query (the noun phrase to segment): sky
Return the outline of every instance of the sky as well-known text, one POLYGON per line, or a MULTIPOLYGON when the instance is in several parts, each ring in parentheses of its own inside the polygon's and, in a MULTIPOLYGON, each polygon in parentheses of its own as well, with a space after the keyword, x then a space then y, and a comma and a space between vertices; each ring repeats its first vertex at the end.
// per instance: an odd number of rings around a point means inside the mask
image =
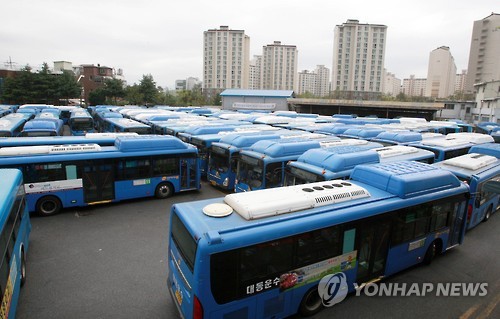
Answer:
POLYGON ((467 68, 473 23, 488 16, 493 12, 500 13, 500 0, 419 0, 415 1, 387 0, 330 1, 326 0, 257 0, 249 1, 227 0, 196 0, 178 1, 156 0, 88 0, 84 1, 66 0, 17 0, 2 3, 2 27, 0 31, 0 68, 8 68, 10 60, 17 67, 29 65, 36 69, 46 62, 52 69, 54 61, 70 61, 75 66, 82 64, 94 64, 123 70, 125 79, 129 85, 140 82, 144 75, 151 75, 158 86, 174 88, 176 80, 191 77, 203 78, 203 32, 212 29, 217 29, 224 25, 234 30, 243 30, 250 38, 250 56, 262 54, 262 47, 279 40, 282 44, 298 46, 298 71, 315 69, 318 64, 332 69, 334 28, 350 19, 357 19, 362 24, 381 24, 387 26, 385 68, 401 80, 415 74, 416 78, 427 77, 429 53, 438 47, 447 46, 455 60, 458 73, 467 68))

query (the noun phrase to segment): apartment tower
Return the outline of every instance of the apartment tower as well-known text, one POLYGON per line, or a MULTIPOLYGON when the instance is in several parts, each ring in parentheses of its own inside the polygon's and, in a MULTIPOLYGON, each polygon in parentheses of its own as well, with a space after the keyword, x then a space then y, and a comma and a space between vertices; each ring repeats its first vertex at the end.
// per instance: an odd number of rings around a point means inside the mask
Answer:
POLYGON ((297 90, 298 75, 297 71, 298 59, 298 51, 296 45, 284 45, 279 41, 273 41, 275 43, 263 46, 262 63, 262 68, 261 73, 262 79, 261 84, 263 90, 297 90))
POLYGON ((491 15, 483 19, 474 22, 473 27, 470 49, 465 91, 468 93, 474 92, 474 85, 480 83, 500 80, 500 14, 492 13, 491 15))
POLYGON ((203 69, 203 89, 209 89, 222 90, 228 88, 236 88, 247 89, 249 80, 249 66, 250 44, 250 38, 245 34, 244 30, 232 30, 227 26, 220 26, 220 29, 210 29, 204 32, 204 45, 203 58, 204 62, 203 69))
POLYGON ((442 46, 430 52, 429 60, 425 96, 435 98, 446 98, 454 94, 455 88, 455 80, 457 68, 456 67, 453 56, 451 54, 449 47, 442 46))
POLYGON ((384 66, 387 26, 376 24, 360 24, 358 20, 349 19, 345 24, 335 26, 334 33, 334 45, 332 69, 332 91, 338 91, 382 92, 383 86, 384 66))

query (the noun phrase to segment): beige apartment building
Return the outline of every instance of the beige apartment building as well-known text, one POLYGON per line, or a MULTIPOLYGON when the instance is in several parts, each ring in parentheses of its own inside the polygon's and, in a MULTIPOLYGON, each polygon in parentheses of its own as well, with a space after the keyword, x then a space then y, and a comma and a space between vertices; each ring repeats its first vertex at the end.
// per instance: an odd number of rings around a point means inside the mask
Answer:
POLYGON ((455 88, 455 80, 457 68, 456 67, 453 56, 451 55, 450 48, 446 46, 441 46, 431 52, 429 57, 427 79, 425 96, 435 98, 446 98, 454 94, 455 88))
POLYGON ((358 20, 350 19, 344 24, 335 26, 334 33, 334 45, 332 69, 332 91, 352 91, 375 92, 382 92, 383 86, 384 68, 385 50, 387 35, 387 26, 376 24, 361 24, 358 20))
POLYGON ((465 89, 467 93, 475 92, 475 85, 486 82, 495 81, 500 80, 500 14, 494 13, 482 20, 474 21, 470 49, 468 65, 468 73, 466 87, 465 89))
POLYGON ((263 46, 261 77, 261 89, 266 90, 292 90, 297 91, 298 73, 297 69, 298 61, 298 51, 296 45, 285 45, 278 41, 273 41, 275 43, 263 46))
POLYGON ((236 88, 247 89, 249 84, 249 66, 250 44, 250 38, 246 35, 244 30, 232 30, 227 26, 220 26, 220 29, 210 29, 204 32, 203 67, 203 89, 210 89, 220 90, 228 88, 236 88))

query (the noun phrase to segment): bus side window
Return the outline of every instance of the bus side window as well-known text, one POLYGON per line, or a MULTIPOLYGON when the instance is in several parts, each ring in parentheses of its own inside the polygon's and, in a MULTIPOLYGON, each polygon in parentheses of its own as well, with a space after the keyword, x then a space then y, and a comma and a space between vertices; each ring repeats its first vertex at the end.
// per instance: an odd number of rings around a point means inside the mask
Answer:
POLYGON ((347 230, 344 232, 343 249, 342 253, 345 254, 353 251, 354 250, 356 230, 355 228, 347 230))
POLYGON ((68 180, 77 179, 77 169, 76 165, 66 165, 65 170, 66 168, 66 179, 68 180))

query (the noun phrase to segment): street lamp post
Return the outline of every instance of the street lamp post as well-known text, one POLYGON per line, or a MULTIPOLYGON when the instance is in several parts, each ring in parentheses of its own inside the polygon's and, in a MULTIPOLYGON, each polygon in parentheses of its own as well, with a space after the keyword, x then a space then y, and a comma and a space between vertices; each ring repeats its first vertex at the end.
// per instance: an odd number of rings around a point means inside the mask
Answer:
MULTIPOLYGON (((81 84, 80 100, 80 106, 83 107, 84 93, 84 86, 82 85, 81 84)), ((80 83, 80 80, 86 76, 84 75, 80 75, 77 80, 77 83, 80 83)))

